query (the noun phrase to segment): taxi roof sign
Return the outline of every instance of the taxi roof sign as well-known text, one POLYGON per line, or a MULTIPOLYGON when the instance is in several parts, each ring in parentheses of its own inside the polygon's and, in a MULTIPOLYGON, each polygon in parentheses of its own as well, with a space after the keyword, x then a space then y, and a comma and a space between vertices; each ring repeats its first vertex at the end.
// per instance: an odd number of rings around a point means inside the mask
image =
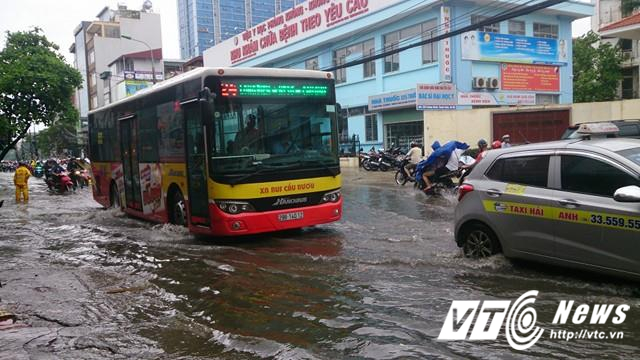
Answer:
POLYGON ((580 134, 589 135, 595 135, 600 134, 604 135, 609 134, 615 134, 619 132, 619 128, 611 122, 597 122, 593 123, 584 123, 580 125, 576 132, 580 134))

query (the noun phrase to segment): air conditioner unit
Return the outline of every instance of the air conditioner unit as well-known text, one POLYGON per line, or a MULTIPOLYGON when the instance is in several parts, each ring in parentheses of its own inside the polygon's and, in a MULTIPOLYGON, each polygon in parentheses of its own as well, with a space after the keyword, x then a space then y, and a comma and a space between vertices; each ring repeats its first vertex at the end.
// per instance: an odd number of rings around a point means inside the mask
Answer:
POLYGON ((488 77, 486 80, 486 87, 489 89, 499 89, 500 87, 500 81, 498 78, 488 77))
POLYGON ((486 78, 482 77, 473 77, 472 87, 475 89, 479 89, 486 88, 487 86, 486 82, 486 78))

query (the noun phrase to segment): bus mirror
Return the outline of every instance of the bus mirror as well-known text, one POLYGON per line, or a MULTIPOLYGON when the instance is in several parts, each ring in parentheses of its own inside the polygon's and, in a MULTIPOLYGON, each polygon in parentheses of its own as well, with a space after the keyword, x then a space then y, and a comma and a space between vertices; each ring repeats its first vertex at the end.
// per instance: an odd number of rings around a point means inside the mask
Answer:
POLYGON ((208 87, 204 87, 200 92, 199 94, 199 98, 201 101, 210 102, 213 100, 213 96, 209 88, 208 87))

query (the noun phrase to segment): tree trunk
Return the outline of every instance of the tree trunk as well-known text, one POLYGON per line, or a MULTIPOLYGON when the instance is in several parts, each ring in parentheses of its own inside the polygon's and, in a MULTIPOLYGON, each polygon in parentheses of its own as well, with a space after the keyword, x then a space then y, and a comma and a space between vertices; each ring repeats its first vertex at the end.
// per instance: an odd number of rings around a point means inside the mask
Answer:
POLYGON ((1 152, 0 153, 0 161, 2 161, 11 149, 16 147, 17 143, 26 135, 30 126, 29 125, 26 129, 21 132, 20 133, 13 141, 3 148, 1 152))

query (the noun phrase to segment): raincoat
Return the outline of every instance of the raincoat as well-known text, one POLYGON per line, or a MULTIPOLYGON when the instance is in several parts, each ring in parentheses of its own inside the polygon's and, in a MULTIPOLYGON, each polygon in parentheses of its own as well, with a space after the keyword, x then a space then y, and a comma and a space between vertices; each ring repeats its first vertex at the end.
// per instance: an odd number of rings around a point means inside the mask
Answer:
POLYGON ((442 166, 446 165, 453 152, 457 149, 465 150, 469 148, 468 144, 456 141, 452 141, 448 142, 444 145, 440 146, 440 142, 436 141, 432 144, 432 148, 434 151, 428 158, 422 161, 418 164, 416 168, 415 179, 419 182, 422 178, 423 173, 428 169, 438 165, 439 162, 442 166))
POLYGON ((16 202, 20 202, 21 198, 24 198, 24 202, 28 202, 29 198, 28 184, 28 180, 31 174, 26 166, 22 165, 17 168, 14 175, 14 184, 16 187, 15 194, 16 198, 16 202))

